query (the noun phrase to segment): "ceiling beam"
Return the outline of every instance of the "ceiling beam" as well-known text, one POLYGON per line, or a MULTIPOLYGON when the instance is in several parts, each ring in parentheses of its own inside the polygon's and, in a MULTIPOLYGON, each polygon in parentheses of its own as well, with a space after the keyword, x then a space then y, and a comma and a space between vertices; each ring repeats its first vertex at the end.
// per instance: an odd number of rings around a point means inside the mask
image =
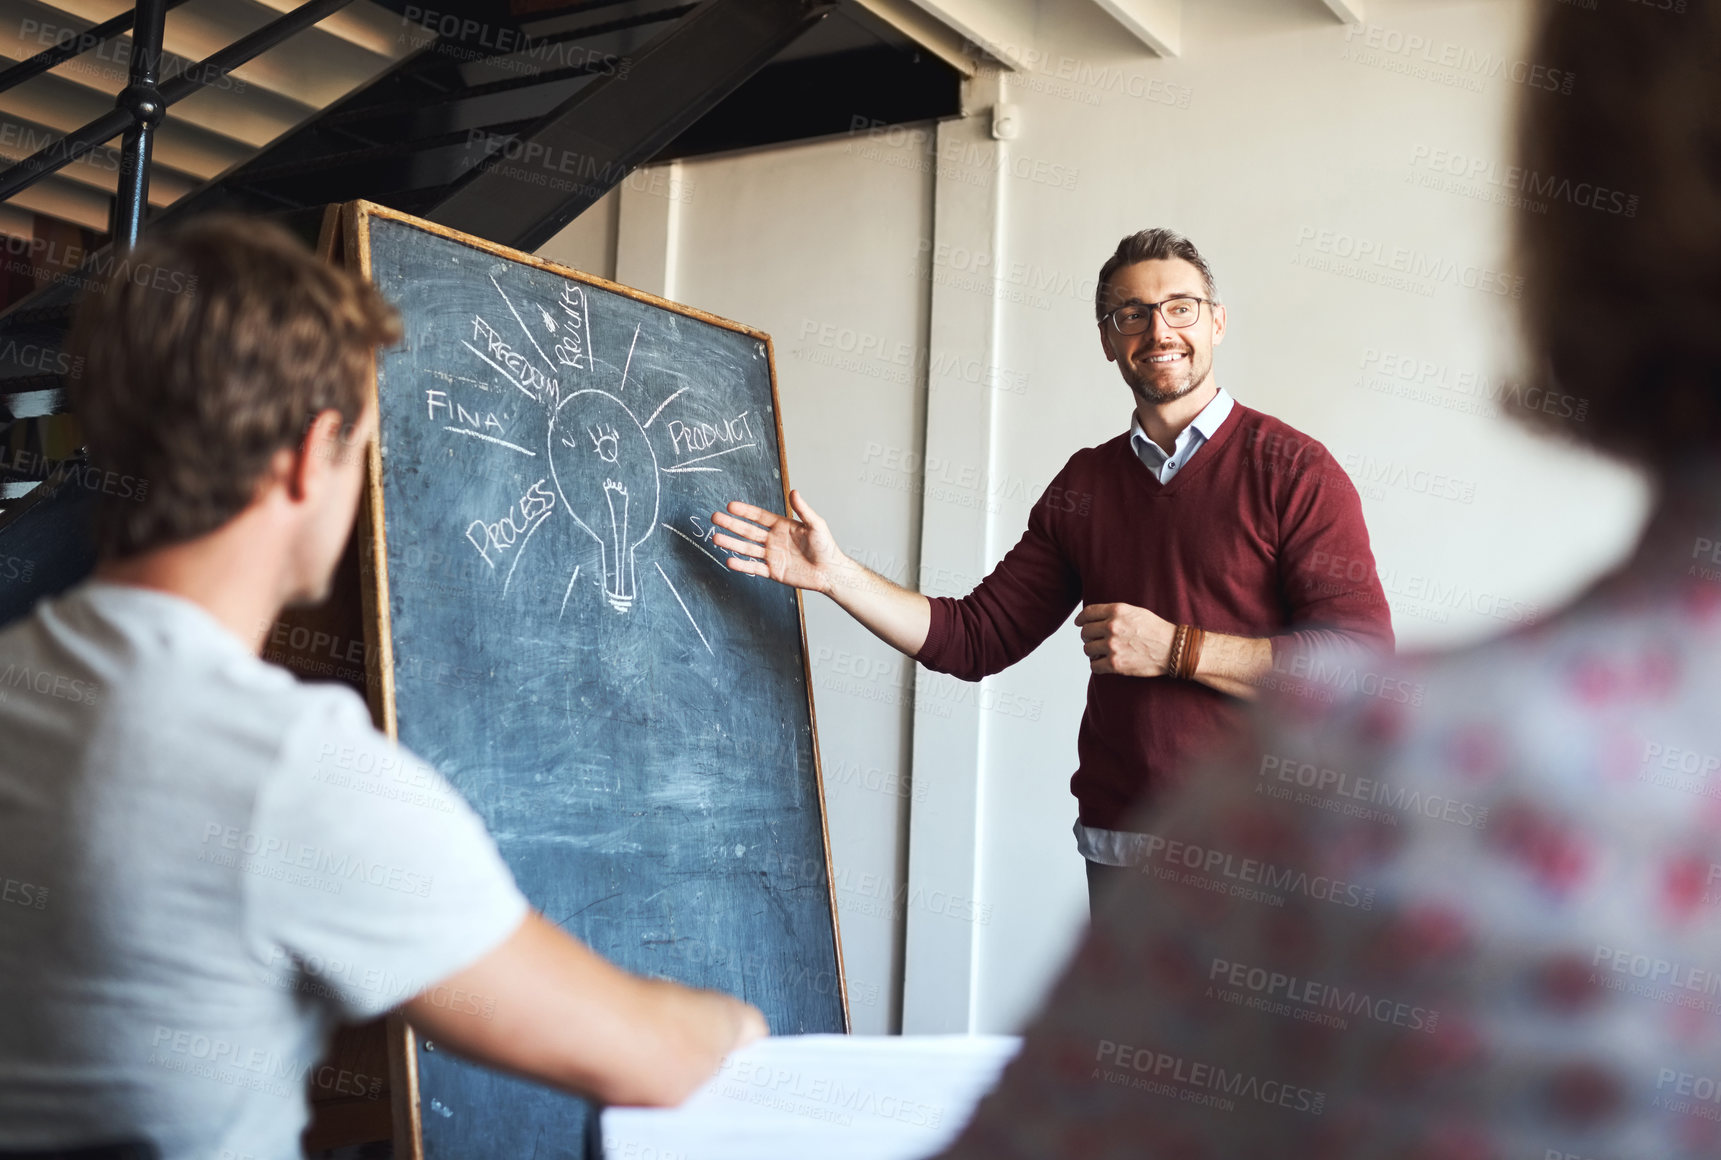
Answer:
POLYGON ((105 234, 110 226, 110 196, 55 174, 13 195, 4 204, 68 222, 105 234))
MULTIPOLYGON (((289 126, 345 95, 354 84, 381 71, 389 62, 405 54, 404 46, 383 55, 348 39, 312 26, 235 69, 232 77, 250 87, 261 88, 300 105, 289 120, 289 126)), ((200 61, 279 17, 282 13, 260 3, 206 3, 177 10, 165 28, 164 47, 168 56, 185 58, 180 66, 200 61)), ((65 33, 74 31, 73 24, 103 20, 126 6, 107 0, 53 0, 53 7, 76 19, 66 21, 65 33)), ((123 58, 115 64, 111 57, 103 63, 119 78, 115 91, 130 81, 123 58)), ((240 87, 231 81, 210 86, 225 99, 234 96, 240 87)))
POLYGON ((4 235, 28 240, 34 238, 35 218, 33 213, 5 203, 0 203, 0 235, 4 235))
MULTIPOLYGON (((261 91, 255 90, 242 95, 220 94, 229 98, 217 117, 212 110, 184 112, 185 102, 180 102, 158 129, 155 159, 206 179, 248 156, 271 137, 261 135, 270 124, 254 124, 259 118, 245 111, 247 101, 261 91), (228 131, 235 121, 241 122, 242 130, 228 131), (248 133, 250 138, 240 138, 240 131, 248 133), (172 159, 164 151, 172 150, 172 159)), ((66 134, 113 108, 113 94, 50 73, 0 95, 0 118, 28 120, 66 134)), ((0 36, 0 52, 4 52, 4 39, 0 36)), ((276 136, 285 128, 275 128, 276 136)))
MULTIPOLYGON (((1096 4, 1160 57, 1178 57, 1181 52, 1182 20, 1182 0, 1095 0, 1096 4)), ((1332 4, 1344 0, 1327 0, 1332 4)))
MULTIPOLYGON (((397 60, 435 37, 435 33, 395 12, 389 11, 368 0, 358 0, 349 7, 327 17, 316 26, 317 32, 338 37, 378 55, 397 60)), ((300 0, 256 0, 279 15, 284 15, 296 8, 300 0)), ((432 19, 427 11, 422 19, 432 19)))
POLYGON ((1034 0, 912 0, 917 6, 958 33, 979 50, 1010 68, 1017 69, 1034 42, 1034 0))
POLYGON ((967 77, 973 76, 976 70, 976 59, 969 52, 965 38, 947 25, 933 17, 910 0, 856 0, 862 8, 967 77))
POLYGON ((1323 0, 1326 6, 1338 19, 1347 24, 1362 24, 1364 20, 1364 0, 1323 0))
MULTIPOLYGON (((120 166, 120 155, 118 149, 99 147, 57 171, 68 181, 111 195, 116 191, 120 166)), ((197 178, 180 173, 165 165, 158 163, 151 165, 151 186, 149 200, 152 205, 167 205, 194 189, 201 183, 197 178)), ((54 131, 22 123, 16 127, 26 141, 40 141, 45 143, 59 137, 54 131)), ((9 164, 24 160, 35 149, 0 142, 0 159, 9 164)), ((4 122, 10 129, 13 123, 4 122)))

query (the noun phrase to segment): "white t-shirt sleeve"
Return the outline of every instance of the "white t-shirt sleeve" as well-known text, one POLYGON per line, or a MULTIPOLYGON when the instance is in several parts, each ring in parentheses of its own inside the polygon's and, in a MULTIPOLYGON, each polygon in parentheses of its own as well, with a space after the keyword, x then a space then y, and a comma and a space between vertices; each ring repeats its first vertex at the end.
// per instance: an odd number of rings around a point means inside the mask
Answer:
POLYGON ((248 939, 275 983, 327 997, 344 1019, 367 1019, 390 1009, 479 960, 516 930, 530 909, 483 824, 462 797, 433 768, 374 729, 361 700, 347 689, 305 690, 312 708, 300 716, 255 804, 254 842, 266 856, 253 860, 270 872, 246 875, 248 939))

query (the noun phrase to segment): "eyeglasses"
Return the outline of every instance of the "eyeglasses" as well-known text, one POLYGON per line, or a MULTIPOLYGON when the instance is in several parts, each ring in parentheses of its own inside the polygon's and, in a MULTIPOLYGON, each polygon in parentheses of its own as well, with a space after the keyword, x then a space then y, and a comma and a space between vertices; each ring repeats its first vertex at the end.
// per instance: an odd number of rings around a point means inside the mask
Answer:
POLYGON ((1150 329, 1154 311, 1158 310, 1169 327, 1186 328, 1198 319, 1202 302, 1210 304, 1211 300, 1195 297, 1177 297, 1158 303, 1126 303, 1105 315, 1118 334, 1128 336, 1139 335, 1150 329))

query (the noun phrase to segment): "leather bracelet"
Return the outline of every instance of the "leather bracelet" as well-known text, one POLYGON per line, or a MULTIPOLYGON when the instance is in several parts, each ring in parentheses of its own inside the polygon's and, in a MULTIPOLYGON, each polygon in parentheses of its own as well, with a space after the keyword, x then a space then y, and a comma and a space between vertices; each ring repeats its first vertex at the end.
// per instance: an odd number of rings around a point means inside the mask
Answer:
POLYGON ((1179 676, 1187 680, 1193 680, 1197 670, 1206 634, 1205 630, 1194 626, 1187 626, 1188 633, 1184 649, 1179 657, 1180 665, 1179 676))
POLYGON ((1180 667, 1182 654, 1187 645, 1188 633, 1188 626, 1180 624, 1175 627, 1172 641, 1169 648, 1164 674, 1174 677, 1180 676, 1180 667))

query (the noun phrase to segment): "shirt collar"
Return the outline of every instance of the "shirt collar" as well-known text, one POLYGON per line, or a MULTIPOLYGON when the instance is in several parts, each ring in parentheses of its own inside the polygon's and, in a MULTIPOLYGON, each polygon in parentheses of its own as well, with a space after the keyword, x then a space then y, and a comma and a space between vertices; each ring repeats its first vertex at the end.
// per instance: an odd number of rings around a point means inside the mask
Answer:
MULTIPOLYGON (((1224 388, 1218 388, 1214 397, 1197 415, 1179 436, 1177 442, 1181 446, 1192 437, 1191 432, 1199 435, 1203 441, 1209 440, 1220 428, 1235 406, 1235 401, 1224 388)), ((1142 443, 1159 451, 1162 458, 1166 455, 1151 438, 1147 436, 1139 421, 1138 417, 1132 409, 1131 444, 1142 443)))

